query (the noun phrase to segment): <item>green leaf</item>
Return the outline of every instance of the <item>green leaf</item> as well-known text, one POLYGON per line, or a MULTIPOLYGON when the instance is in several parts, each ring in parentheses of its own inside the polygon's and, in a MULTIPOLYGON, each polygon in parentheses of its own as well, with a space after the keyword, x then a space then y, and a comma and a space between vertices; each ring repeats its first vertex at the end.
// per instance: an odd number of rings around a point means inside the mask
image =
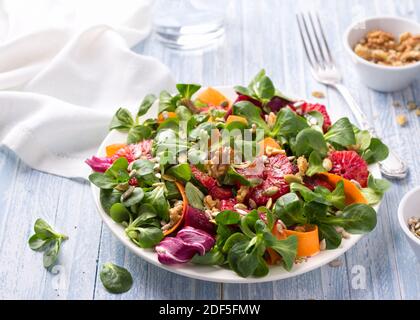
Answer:
POLYGON ((217 128, 216 127, 214 123, 209 122, 205 122, 203 123, 202 123, 190 131, 189 136, 190 139, 195 141, 196 140, 200 137, 203 131, 207 133, 210 138, 213 130, 217 128))
POLYGON ((356 145, 358 145, 362 151, 368 149, 371 143, 371 138, 372 138, 368 130, 360 130, 356 128, 355 133, 356 141, 356 145))
POLYGON ((192 112, 185 106, 181 105, 177 107, 176 112, 177 116, 180 121, 189 121, 192 117, 192 112))
POLYGON ((212 250, 206 253, 205 255, 201 256, 197 254, 192 258, 191 262, 195 264, 202 265, 223 265, 225 260, 224 256, 220 251, 216 249, 212 249, 212 250))
POLYGON ((239 102, 234 104, 233 108, 233 112, 235 115, 239 115, 245 117, 250 125, 255 124, 256 124, 259 129, 263 129, 266 133, 267 132, 271 131, 267 124, 263 119, 261 115, 262 115, 262 110, 258 107, 248 101, 241 101, 239 102))
POLYGON ((110 211, 110 215, 113 220, 118 223, 127 222, 129 221, 130 217, 130 213, 126 207, 120 203, 116 203, 111 207, 110 211))
POLYGON ((242 241, 234 244, 228 254, 227 260, 231 269, 243 277, 248 277, 252 275, 255 271, 259 263, 258 258, 258 250, 257 246, 249 247, 252 241, 242 241))
POLYGON ((275 88, 270 78, 269 78, 265 75, 261 77, 256 81, 252 84, 253 89, 259 99, 265 100, 269 100, 274 96, 275 92, 275 88))
POLYGON ((264 235, 264 239, 267 247, 269 247, 276 251, 283 259, 282 260, 284 266, 287 271, 289 271, 292 269, 297 253, 297 247, 298 241, 296 236, 290 236, 286 239, 282 240, 279 240, 269 232, 265 232, 264 235))
POLYGON ((369 164, 372 164, 381 161, 385 160, 388 156, 389 155, 389 151, 388 147, 384 144, 380 140, 376 138, 372 138, 370 144, 368 148, 362 152, 362 156, 365 161, 369 164))
POLYGON ((39 234, 35 234, 31 236, 28 241, 29 247, 33 250, 37 251, 41 251, 45 249, 48 244, 52 241, 52 238, 48 238, 43 235, 39 234))
POLYGON ((273 137, 277 136, 277 134, 287 137, 293 137, 297 135, 301 131, 309 127, 308 123, 307 123, 306 119, 298 115, 289 108, 283 108, 277 113, 277 117, 276 122, 274 126, 270 135, 273 137))
POLYGON ((125 157, 121 157, 114 162, 111 167, 110 167, 105 171, 104 175, 114 178, 118 183, 123 183, 128 181, 129 179, 129 175, 127 170, 128 166, 128 161, 125 157))
POLYGON ((183 98, 190 99, 201 87, 201 85, 197 84, 176 84, 176 87, 178 91, 183 98))
POLYGON ((336 143, 344 147, 356 144, 356 138, 353 129, 352 125, 348 118, 341 118, 334 123, 329 130, 324 136, 327 141, 336 143))
POLYGON ((247 236, 242 233, 238 232, 229 236, 225 242, 222 248, 222 252, 224 253, 228 253, 237 242, 246 241, 250 240, 249 239, 247 236))
POLYGON ((303 202, 299 198, 296 193, 288 193, 277 200, 274 207, 273 211, 277 217, 285 223, 287 227, 297 224, 303 224, 307 221, 303 215, 303 202))
POLYGON ((89 181, 98 187, 102 189, 113 189, 118 183, 115 178, 101 173, 96 172, 89 175, 89 181))
POLYGON ((34 226, 34 232, 40 236, 47 238, 56 236, 56 234, 50 225, 44 220, 40 218, 38 218, 35 223, 34 226))
POLYGON ((308 157, 314 151, 320 152, 321 156, 325 156, 328 152, 328 148, 325 140, 323 135, 318 131, 311 128, 301 130, 296 137, 296 140, 292 147, 294 151, 296 156, 300 156, 304 155, 308 157))
POLYGON ((165 221, 169 221, 169 204, 164 192, 164 188, 163 186, 159 186, 157 187, 156 187, 151 191, 146 192, 144 196, 143 203, 147 203, 154 207, 160 218, 165 221))
POLYGON ((314 191, 316 193, 323 195, 324 198, 335 207, 341 210, 345 208, 345 202, 346 198, 344 190, 344 183, 343 181, 339 181, 336 186, 336 187, 333 192, 331 192, 326 188, 321 186, 317 186, 314 191))
POLYGON ((343 211, 341 215, 333 217, 327 217, 321 221, 324 224, 335 226, 339 226, 343 228, 348 232, 354 234, 362 234, 367 233, 371 231, 375 228, 377 221, 376 211, 370 206, 365 204, 354 204, 346 207, 343 211))
POLYGON ((122 195, 120 200, 122 204, 126 207, 130 207, 139 203, 143 200, 145 194, 144 193, 143 189, 139 187, 136 187, 130 196, 124 200, 123 198, 122 200, 122 195))
POLYGON ((240 223, 241 217, 239 213, 235 211, 226 210, 221 212, 216 216, 215 220, 218 225, 234 225, 240 223))
POLYGON ((122 131, 126 132, 134 125, 134 121, 130 111, 124 108, 119 108, 116 113, 113 117, 110 124, 109 129, 110 130, 116 129, 122 131))
POLYGON ((184 164, 180 164, 170 167, 166 172, 167 174, 179 180, 186 182, 190 180, 192 175, 190 165, 186 163, 182 163, 184 164))
POLYGON ((146 114, 156 100, 158 98, 153 94, 150 94, 146 95, 141 103, 137 113, 137 118, 142 116, 146 114))
POLYGON ((233 185, 237 183, 244 186, 250 186, 251 184, 249 180, 240 174, 231 166, 230 165, 223 180, 223 184, 226 185, 233 185))
POLYGON ((135 125, 129 130, 127 138, 127 144, 134 144, 142 141, 146 139, 151 138, 150 137, 152 133, 152 129, 147 126, 143 125, 135 125))
POLYGON ((112 205, 119 202, 122 192, 119 191, 114 189, 101 189, 100 192, 100 202, 102 207, 107 214, 110 214, 110 209, 112 205))
POLYGON ((321 112, 316 111, 313 111, 306 113, 304 116, 307 120, 309 126, 314 129, 318 131, 323 133, 323 129, 324 117, 321 112))
POLYGON ((172 96, 169 92, 165 91, 161 91, 160 95, 159 96, 159 104, 158 113, 160 113, 164 111, 174 112, 175 111, 177 106, 177 102, 179 101, 180 97, 179 95, 172 96))
POLYGON ((108 262, 103 265, 100 274, 100 279, 103 285, 109 292, 114 293, 123 293, 128 291, 132 287, 133 281, 131 274, 124 268, 108 262))
POLYGON ((43 256, 43 264, 45 268, 48 268, 52 266, 56 261, 58 257, 61 241, 60 237, 57 239, 53 239, 49 244, 43 256))
POLYGON ((269 272, 269 269, 267 264, 265 261, 262 257, 258 257, 258 264, 253 274, 253 276, 258 277, 262 277, 266 276, 269 272))
POLYGON ((188 182, 185 187, 185 191, 188 202, 192 207, 201 210, 205 209, 204 208, 203 203, 204 195, 196 186, 189 182, 188 182))
POLYGON ((152 248, 156 245, 162 240, 164 236, 162 230, 159 228, 154 227, 144 228, 139 227, 138 230, 139 231, 137 241, 138 241, 138 245, 143 248, 152 248))
POLYGON ((388 181, 384 179, 377 179, 375 178, 371 175, 369 175, 367 188, 364 188, 361 190, 364 196, 370 205, 374 205, 380 202, 385 192, 391 187, 391 183, 388 181))
POLYGON ((311 190, 307 187, 299 183, 292 183, 291 182, 290 187, 291 192, 298 192, 304 200, 306 202, 312 202, 312 201, 323 204, 328 205, 330 205, 330 202, 326 200, 322 194, 316 193, 311 190))
POLYGON ((338 248, 341 244, 342 238, 341 234, 336 231, 335 227, 330 225, 324 224, 319 224, 318 227, 319 232, 319 236, 320 240, 325 239, 326 243, 326 249, 330 250, 338 248))
POLYGON ((323 166, 323 159, 318 151, 312 151, 309 157, 309 159, 308 164, 309 162, 308 170, 306 171, 306 175, 310 177, 318 173, 326 172, 327 171, 323 166))
POLYGON ((251 97, 256 94, 253 91, 246 87, 240 86, 235 86, 234 88, 235 92, 241 95, 245 95, 246 96, 251 97))
POLYGON ((303 207, 304 214, 306 218, 306 224, 318 224, 320 220, 321 220, 326 217, 328 209, 328 205, 321 203, 313 201, 312 202, 308 202, 304 204, 304 209, 303 207))

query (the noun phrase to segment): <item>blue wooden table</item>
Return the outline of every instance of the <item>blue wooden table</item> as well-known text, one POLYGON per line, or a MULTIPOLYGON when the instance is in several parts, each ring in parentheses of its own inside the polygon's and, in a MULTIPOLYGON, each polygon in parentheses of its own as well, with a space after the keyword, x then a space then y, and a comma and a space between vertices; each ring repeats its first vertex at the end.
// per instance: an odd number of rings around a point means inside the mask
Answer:
POLYGON ((354 19, 366 16, 387 14, 404 16, 420 21, 420 0, 361 0, 357 1, 293 0, 261 1, 233 1, 230 9, 225 41, 221 46, 204 52, 181 53, 164 48, 152 38, 136 47, 134 51, 156 57, 168 65, 178 81, 203 83, 207 85, 245 84, 263 66, 277 85, 285 91, 309 97, 313 90, 326 92, 325 102, 336 116, 351 115, 345 103, 337 93, 318 84, 312 78, 298 38, 295 14, 301 10, 315 9, 321 14, 336 58, 343 71, 345 83, 359 101, 384 140, 404 157, 411 168, 409 178, 394 183, 392 189, 388 192, 378 213, 378 224, 375 230, 363 239, 346 254, 332 264, 295 278, 271 283, 250 285, 226 285, 193 280, 167 272, 149 264, 126 250, 102 223, 95 209, 88 183, 70 180, 46 174, 30 169, 8 150, 0 147, 0 298, 29 299, 420 299, 420 266, 398 226, 397 217, 397 206, 403 194, 420 183, 420 118, 404 106, 408 101, 420 101, 420 82, 403 91, 388 95, 377 93, 360 84, 345 55, 341 40, 344 30, 354 19), (49 273, 42 266, 42 256, 29 249, 27 243, 36 217, 42 217, 71 238, 62 247, 58 265, 49 273), (133 290, 121 295, 112 295, 105 291, 98 277, 98 269, 107 260, 125 266, 134 276, 133 290), (399 114, 405 114, 410 121, 401 129, 394 119, 399 114), (400 101, 403 106, 397 109, 391 105, 394 100, 400 101))

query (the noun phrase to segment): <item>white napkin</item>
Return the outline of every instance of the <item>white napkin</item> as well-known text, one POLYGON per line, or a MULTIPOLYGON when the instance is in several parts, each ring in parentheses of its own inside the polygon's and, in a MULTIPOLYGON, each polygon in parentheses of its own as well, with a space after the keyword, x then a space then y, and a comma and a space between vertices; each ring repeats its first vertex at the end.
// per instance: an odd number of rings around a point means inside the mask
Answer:
POLYGON ((94 154, 100 143, 107 133, 109 121, 117 108, 123 106, 135 110, 146 93, 158 93, 163 89, 173 90, 174 82, 168 69, 157 60, 134 53, 130 47, 147 37, 150 31, 151 0, 98 1, 18 0, 0 1, 0 91, 0 143, 12 149, 29 166, 42 171, 67 177, 86 177, 90 170, 83 161, 94 154))

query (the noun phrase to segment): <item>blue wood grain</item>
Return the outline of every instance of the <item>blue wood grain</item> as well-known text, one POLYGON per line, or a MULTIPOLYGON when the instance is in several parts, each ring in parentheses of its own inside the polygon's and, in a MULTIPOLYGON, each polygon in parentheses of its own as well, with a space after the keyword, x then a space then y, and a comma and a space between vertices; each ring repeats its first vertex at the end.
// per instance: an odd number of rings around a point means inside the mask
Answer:
POLYGON ((298 277, 270 283, 247 285, 224 285, 193 280, 174 274, 151 265, 127 251, 101 222, 93 203, 88 184, 45 174, 30 169, 5 148, 0 148, 0 258, 2 262, 0 269, 0 298, 55 299, 296 299, 420 299, 420 283, 419 264, 399 228, 397 217, 397 206, 403 194, 420 183, 420 142, 420 118, 405 107, 398 108, 392 107, 392 101, 400 101, 404 106, 409 101, 420 101, 420 81, 404 91, 386 95, 368 89, 360 83, 343 49, 341 37, 345 29, 354 19, 378 14, 399 15, 420 21, 420 2, 416 0, 350 0, 346 1, 326 0, 267 0, 263 1, 237 0, 228 8, 229 14, 224 42, 220 46, 204 51, 179 52, 165 48, 152 37, 136 47, 134 51, 156 57, 167 65, 179 81, 216 85, 245 84, 260 68, 265 68, 277 85, 285 92, 310 97, 313 90, 326 92, 326 99, 320 102, 327 104, 334 118, 348 116, 354 120, 345 103, 338 93, 317 83, 311 76, 297 33, 295 12, 317 10, 321 15, 333 53, 344 76, 344 81, 363 108, 385 142, 405 158, 411 169, 410 175, 406 180, 394 182, 392 189, 388 192, 378 213, 378 225, 374 232, 365 237, 336 263, 335 267, 328 265, 298 277), (56 271, 46 271, 42 266, 42 255, 28 249, 27 240, 32 231, 33 223, 37 217, 43 217, 61 231, 69 235, 71 239, 64 243, 56 271), (110 295, 101 285, 98 274, 103 263, 109 261, 125 266, 134 276, 133 288, 123 295, 110 295), (366 289, 354 288, 355 273, 361 266, 366 274, 366 289), (405 114, 409 119, 408 126, 400 128, 394 118, 399 114, 405 114))

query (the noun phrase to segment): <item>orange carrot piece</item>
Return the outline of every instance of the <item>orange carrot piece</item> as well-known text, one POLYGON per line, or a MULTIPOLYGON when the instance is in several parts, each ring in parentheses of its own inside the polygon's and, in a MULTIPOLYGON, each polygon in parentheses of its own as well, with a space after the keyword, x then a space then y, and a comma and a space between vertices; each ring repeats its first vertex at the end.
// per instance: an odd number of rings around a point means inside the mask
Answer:
POLYGON ((106 153, 107 157, 111 157, 116 154, 119 150, 127 146, 126 144, 111 144, 106 147, 106 153))
POLYGON ((366 200, 361 191, 355 184, 348 180, 338 175, 333 174, 329 173, 321 173, 319 174, 327 178, 327 182, 334 186, 340 181, 344 181, 344 190, 346 197, 346 205, 349 205, 359 203, 364 204, 368 204, 367 200, 366 200))
POLYGON ((305 226, 305 228, 311 227, 310 231, 304 232, 300 232, 292 230, 285 230, 286 235, 289 236, 296 235, 298 240, 298 244, 297 257, 309 257, 317 254, 320 250, 319 238, 318 233, 318 228, 315 224, 315 226, 305 226))
POLYGON ((172 228, 167 230, 163 232, 164 236, 166 236, 172 233, 177 230, 179 226, 183 223, 184 219, 187 209, 188 204, 188 200, 186 195, 184 186, 179 182, 175 182, 176 185, 178 189, 181 194, 182 199, 183 203, 183 206, 181 218, 179 220, 172 228))
POLYGON ((227 98, 221 93, 217 90, 213 88, 209 87, 201 92, 196 99, 200 102, 209 105, 217 106, 221 106, 222 104, 227 102, 230 106, 230 102, 228 98, 227 98))
POLYGON ((158 121, 156 122, 161 123, 170 118, 177 118, 177 114, 175 112, 171 112, 165 111, 161 113, 158 116, 158 121))
POLYGON ((229 124, 233 122, 238 122, 242 123, 246 125, 248 125, 248 121, 245 117, 233 115, 230 115, 226 120, 226 124, 229 124))
POLYGON ((277 141, 270 137, 267 137, 259 142, 258 145, 260 149, 259 154, 260 156, 266 154, 266 148, 269 147, 273 148, 274 149, 282 149, 280 145, 279 145, 277 141))

